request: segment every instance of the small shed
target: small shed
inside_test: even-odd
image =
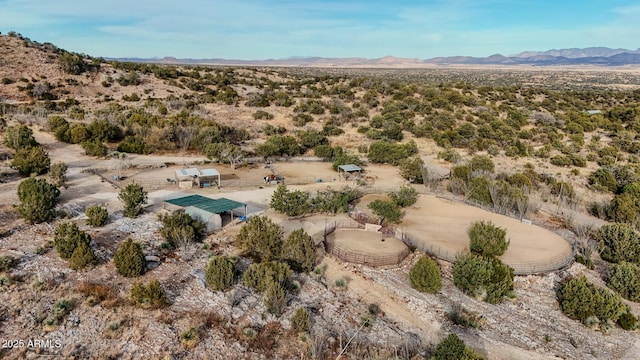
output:
[[[243,209],[242,215],[246,220],[247,212],[247,204],[224,198],[214,199],[199,195],[191,195],[167,200],[164,203],[184,209],[185,213],[189,214],[193,218],[197,219],[205,223],[207,232],[210,233],[223,227],[226,218],[226,223],[233,221],[234,217],[234,210]]]
[[[215,169],[201,169],[199,177],[195,180],[200,188],[206,187],[217,186],[218,188],[221,186],[220,177],[220,173]]]
[[[351,175],[355,173],[355,174],[360,175],[362,171],[362,168],[354,164],[346,164],[344,165],[339,165],[338,168],[338,173],[340,177],[345,177],[343,178],[348,179]]]
[[[191,189],[196,181],[200,175],[200,171],[196,168],[187,168],[175,170],[175,176],[178,187],[182,189]]]

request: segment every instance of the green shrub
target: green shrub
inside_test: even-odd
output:
[[[421,292],[434,293],[440,290],[442,285],[442,279],[439,266],[435,261],[428,257],[422,256],[410,271],[409,276],[410,283],[413,288]]]
[[[551,156],[550,162],[552,165],[564,167],[569,167],[573,165],[572,159],[567,156],[561,155],[557,155],[552,157]]]
[[[146,202],[148,198],[148,194],[143,188],[140,184],[134,182],[129,184],[123,189],[120,192],[118,196],[119,200],[123,203],[124,207],[124,215],[128,217],[133,218],[137,217],[141,212],[142,214],[143,207]]]
[[[184,212],[173,212],[175,213],[159,216],[163,226],[159,233],[174,247],[178,247],[182,245],[185,248],[194,241],[201,241],[206,235],[206,226],[203,222],[193,218]]]
[[[295,156],[300,155],[302,149],[295,137],[287,135],[274,135],[269,137],[266,142],[255,147],[254,150],[257,154],[264,157],[273,156]]]
[[[85,150],[85,154],[90,156],[101,157],[105,157],[108,152],[108,148],[105,144],[98,140],[89,140],[81,142],[81,147]]]
[[[469,189],[466,195],[469,199],[474,200],[482,204],[487,205],[492,205],[493,203],[490,189],[492,184],[490,180],[483,176],[471,178],[471,180],[469,183]]]
[[[626,312],[619,317],[617,321],[618,325],[623,329],[629,331],[635,330],[639,328],[640,328],[640,322],[639,322],[637,317],[630,312]]]
[[[550,190],[553,195],[557,195],[559,198],[574,199],[575,197],[575,191],[573,185],[567,182],[559,181],[561,182],[555,182],[551,185]]]
[[[508,177],[507,181],[511,186],[525,190],[526,192],[530,191],[533,187],[533,184],[530,178],[530,177],[523,173],[515,173]]]
[[[69,127],[70,137],[69,142],[73,144],[81,144],[90,139],[90,135],[89,131],[84,123],[74,123]],[[108,150],[105,145],[104,147],[101,147],[101,150]],[[106,155],[106,151],[103,155],[98,156],[102,156]],[[83,147],[86,153],[87,149]]]
[[[20,148],[16,153],[11,163],[11,167],[17,170],[21,176],[40,175],[49,171],[50,165],[50,157],[45,151],[43,147],[38,145],[36,146]]]
[[[459,338],[456,334],[453,333],[443,340],[436,346],[432,355],[432,360],[478,360],[485,358],[476,353],[470,348],[465,345],[464,341]]]
[[[51,167],[49,172],[49,176],[54,184],[58,187],[66,187],[67,178],[66,173],[69,167],[65,163],[61,162],[55,162]]]
[[[295,314],[290,318],[292,328],[296,330],[301,332],[305,332],[309,331],[310,327],[310,317],[309,313],[306,309],[301,307],[297,309]]]
[[[455,164],[456,163],[460,162],[462,159],[461,155],[454,149],[453,148],[449,148],[447,149],[442,151],[438,153],[438,158],[440,158],[447,162]]]
[[[374,214],[380,217],[380,224],[387,222],[398,223],[401,221],[402,213],[401,209],[396,205],[392,202],[384,200],[377,199],[368,204],[368,208],[372,210]]]
[[[137,277],[142,275],[146,270],[146,262],[142,247],[139,243],[135,243],[131,238],[127,238],[118,248],[114,257],[114,263],[118,273],[119,274],[126,277]]]
[[[419,184],[423,184],[425,179],[424,180],[424,175],[427,171],[424,165],[424,161],[418,157],[412,157],[400,161],[399,168],[401,176],[405,179],[411,182]]]
[[[282,239],[283,231],[282,227],[276,224],[266,216],[254,216],[247,221],[241,228],[236,238],[241,249],[247,254],[263,261],[268,261],[278,259],[282,250]]]
[[[346,279],[342,278],[338,279],[337,279],[334,284],[337,288],[345,289],[347,287],[348,283]]]
[[[308,192],[304,192],[299,190],[291,191],[288,190],[285,185],[279,185],[272,195],[270,203],[271,208],[288,216],[299,216],[311,211],[310,196]]]
[[[622,297],[635,302],[640,302],[640,265],[626,262],[620,262],[620,263],[613,265],[609,273],[607,280],[607,285],[612,289],[619,293]]]
[[[98,227],[103,226],[106,224],[108,217],[108,212],[106,208],[102,206],[97,205],[87,208],[85,213],[87,218],[86,224],[91,226]]]
[[[53,133],[57,140],[68,143],[70,140],[71,135],[69,129],[69,122],[64,118],[60,116],[51,116],[47,121],[47,129],[52,133]]]
[[[268,312],[277,316],[281,315],[286,307],[287,303],[287,291],[283,284],[273,281],[269,281],[264,292],[265,302],[266,307]]]
[[[261,293],[265,291],[271,283],[279,284],[286,288],[289,284],[292,272],[288,264],[275,261],[269,261],[271,262],[255,263],[250,265],[243,275],[243,283]]]
[[[631,225],[616,223],[602,226],[597,232],[595,236],[600,245],[600,255],[604,260],[617,263],[625,261],[627,262],[640,263],[640,238],[637,233]]]
[[[247,328],[243,328],[242,333],[243,336],[247,338],[255,338],[257,334],[257,332],[253,329],[249,327],[245,327]]]
[[[602,190],[611,192],[615,192],[617,188],[617,182],[615,177],[613,173],[609,170],[604,168],[600,168],[595,171],[589,175],[588,180],[589,184],[594,188],[598,190]]]
[[[180,342],[183,347],[190,349],[194,348],[200,341],[200,334],[198,329],[194,327],[192,327],[187,330],[181,333],[180,336]]]
[[[69,260],[69,265],[71,269],[78,270],[82,269],[88,266],[95,265],[98,260],[93,250],[88,243],[84,242],[79,242]]]
[[[476,155],[472,157],[469,163],[469,166],[472,172],[479,172],[491,174],[495,171],[495,165],[489,156],[483,155]]]
[[[151,152],[145,141],[142,137],[135,135],[137,136],[126,136],[122,142],[117,146],[117,151],[127,153],[143,154],[147,154]]]
[[[482,316],[464,309],[458,305],[454,305],[451,310],[447,314],[447,319],[450,320],[454,324],[466,328],[473,327],[471,328],[481,329],[483,322],[483,318]]]
[[[407,207],[412,205],[416,202],[418,198],[418,194],[417,190],[413,187],[408,185],[406,185],[395,191],[389,192],[388,195],[390,197],[394,204],[400,207]]]
[[[169,305],[169,301],[166,292],[161,286],[158,280],[154,279],[149,282],[146,286],[140,282],[135,282],[131,288],[130,297],[136,306],[147,309],[156,309],[165,307]]]
[[[334,158],[334,148],[327,144],[321,144],[323,145],[319,145],[314,148],[314,155],[317,157],[323,158],[326,162],[327,161]]]
[[[562,311],[571,318],[578,320],[584,323],[590,322],[592,318],[604,325],[607,321],[616,322],[627,310],[626,306],[619,295],[611,293],[609,290],[597,287],[588,281],[585,276],[581,276],[570,279],[562,286],[558,290],[557,295]]]
[[[45,330],[52,330],[56,327],[61,324],[63,319],[73,310],[74,304],[68,300],[64,299],[58,301],[51,309],[49,315],[43,322]]]
[[[327,145],[329,142],[328,138],[320,132],[316,130],[310,129],[311,130],[298,131],[296,134],[299,140],[300,145],[303,149],[302,152],[306,152],[307,149],[312,149],[318,146],[323,145]]]
[[[87,127],[87,129],[93,138],[98,142],[110,142],[117,141],[122,139],[122,130],[118,125],[112,124],[109,120],[105,119],[101,119],[92,121]]]
[[[235,272],[235,263],[231,258],[219,256],[214,256],[209,261],[205,274],[205,279],[210,288],[214,291],[222,291],[226,290],[232,286],[234,282]]]
[[[263,110],[258,110],[253,114],[252,115],[255,120],[259,120],[261,119],[266,120],[270,120],[274,118],[274,115],[270,113]]]
[[[302,127],[311,122],[314,120],[312,116],[308,114],[302,113],[298,113],[300,114],[296,114],[293,118],[293,124],[298,127]]]
[[[627,192],[623,192],[623,193],[615,195],[605,210],[605,214],[608,220],[614,221],[614,222],[630,224],[637,227],[640,223],[640,196]]]
[[[393,165],[398,165],[403,160],[417,153],[417,147],[413,140],[405,144],[400,144],[382,140],[380,141],[376,141],[370,144],[369,148],[368,157],[369,161],[373,163],[387,163]]]
[[[357,190],[349,187],[345,187],[340,190],[333,190],[328,188],[327,190],[317,192],[316,196],[311,199],[313,211],[327,213],[334,215],[341,212],[344,213],[348,212],[350,203],[357,198],[361,197],[361,193]]]
[[[504,264],[498,258],[489,258],[474,254],[467,254],[459,257],[454,264],[453,269],[453,275],[454,285],[468,295],[475,297],[490,303],[499,303],[514,290],[513,283],[514,272],[512,268]]]
[[[32,177],[21,182],[18,186],[17,192],[20,203],[17,209],[21,216],[30,223],[40,223],[48,221],[53,218],[55,214],[54,209],[60,192],[56,186],[47,182],[46,180]]]
[[[247,286],[254,288],[257,291],[264,294],[264,300],[268,311],[277,316],[281,315],[287,304],[287,290],[290,285],[290,279],[292,272],[287,264],[274,261],[256,264],[256,263],[250,265],[243,275],[243,280]]]
[[[86,62],[81,54],[66,51],[62,50],[58,57],[58,62],[61,69],[66,73],[77,75],[81,74],[90,69],[96,67]]]
[[[471,178],[472,173],[471,168],[467,165],[457,165],[459,166],[454,166],[451,170],[451,178],[454,179],[460,179],[466,182],[470,180]]]
[[[57,251],[61,258],[66,259],[71,258],[77,248],[82,244],[89,245],[91,241],[91,237],[83,231],[81,231],[75,223],[62,223],[55,229],[54,236],[54,244]]]
[[[485,256],[500,256],[504,254],[508,247],[510,242],[506,237],[506,230],[503,228],[495,226],[492,222],[476,221],[471,226],[468,231],[468,235],[470,239],[470,250],[474,253]]]
[[[301,228],[290,233],[283,243],[280,258],[283,260],[287,261],[294,270],[302,272],[309,272],[315,268],[317,256],[317,252],[314,240]]]
[[[12,149],[17,151],[21,149],[31,147],[35,147],[39,145],[35,138],[33,136],[33,132],[30,128],[25,125],[21,125],[17,126],[13,126],[6,128],[3,141],[4,145]]]

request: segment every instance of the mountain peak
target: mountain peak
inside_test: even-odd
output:
[[[636,50],[634,51],[620,48],[614,49],[606,47],[589,47],[585,48],[577,48],[557,49],[553,49],[545,51],[526,51],[511,56],[509,57],[522,58],[540,56],[545,56],[564,57],[569,59],[573,59],[595,57],[609,57],[624,53],[640,53],[640,51]]]

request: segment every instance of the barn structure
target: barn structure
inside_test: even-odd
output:
[[[354,164],[345,164],[343,165],[339,165],[338,167],[338,171],[339,177],[346,179],[348,179],[351,175],[356,174],[356,176],[360,176],[362,172],[362,168]]]
[[[236,218],[240,217],[246,219],[247,213],[247,204],[224,198],[214,199],[198,195],[190,195],[188,196],[173,199],[165,200],[163,206],[166,210],[173,211],[183,211],[188,214],[193,218],[202,221],[206,226],[207,233],[211,233],[222,228],[226,224],[234,220],[234,210],[242,210],[241,215],[235,214]]]
[[[189,189],[195,186],[200,188],[214,186],[220,187],[221,183],[220,180],[220,173],[215,169],[204,169],[200,170],[196,168],[187,168],[175,170],[175,176],[178,187],[182,189]]]

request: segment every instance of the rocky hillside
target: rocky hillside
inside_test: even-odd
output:
[[[127,75],[125,70],[117,69],[102,59],[80,54],[72,54],[49,43],[39,43],[19,34],[12,33],[8,35],[0,35],[0,100],[12,102],[21,102],[35,100],[46,100],[92,102],[113,99],[119,99],[124,95],[136,92],[141,94],[145,92],[162,98],[172,94],[179,96],[185,91],[176,86],[170,86],[147,74],[139,74],[136,83],[126,83],[128,87],[120,86],[119,80]],[[77,69],[69,68],[75,64]],[[77,64],[82,64],[79,68]]]

